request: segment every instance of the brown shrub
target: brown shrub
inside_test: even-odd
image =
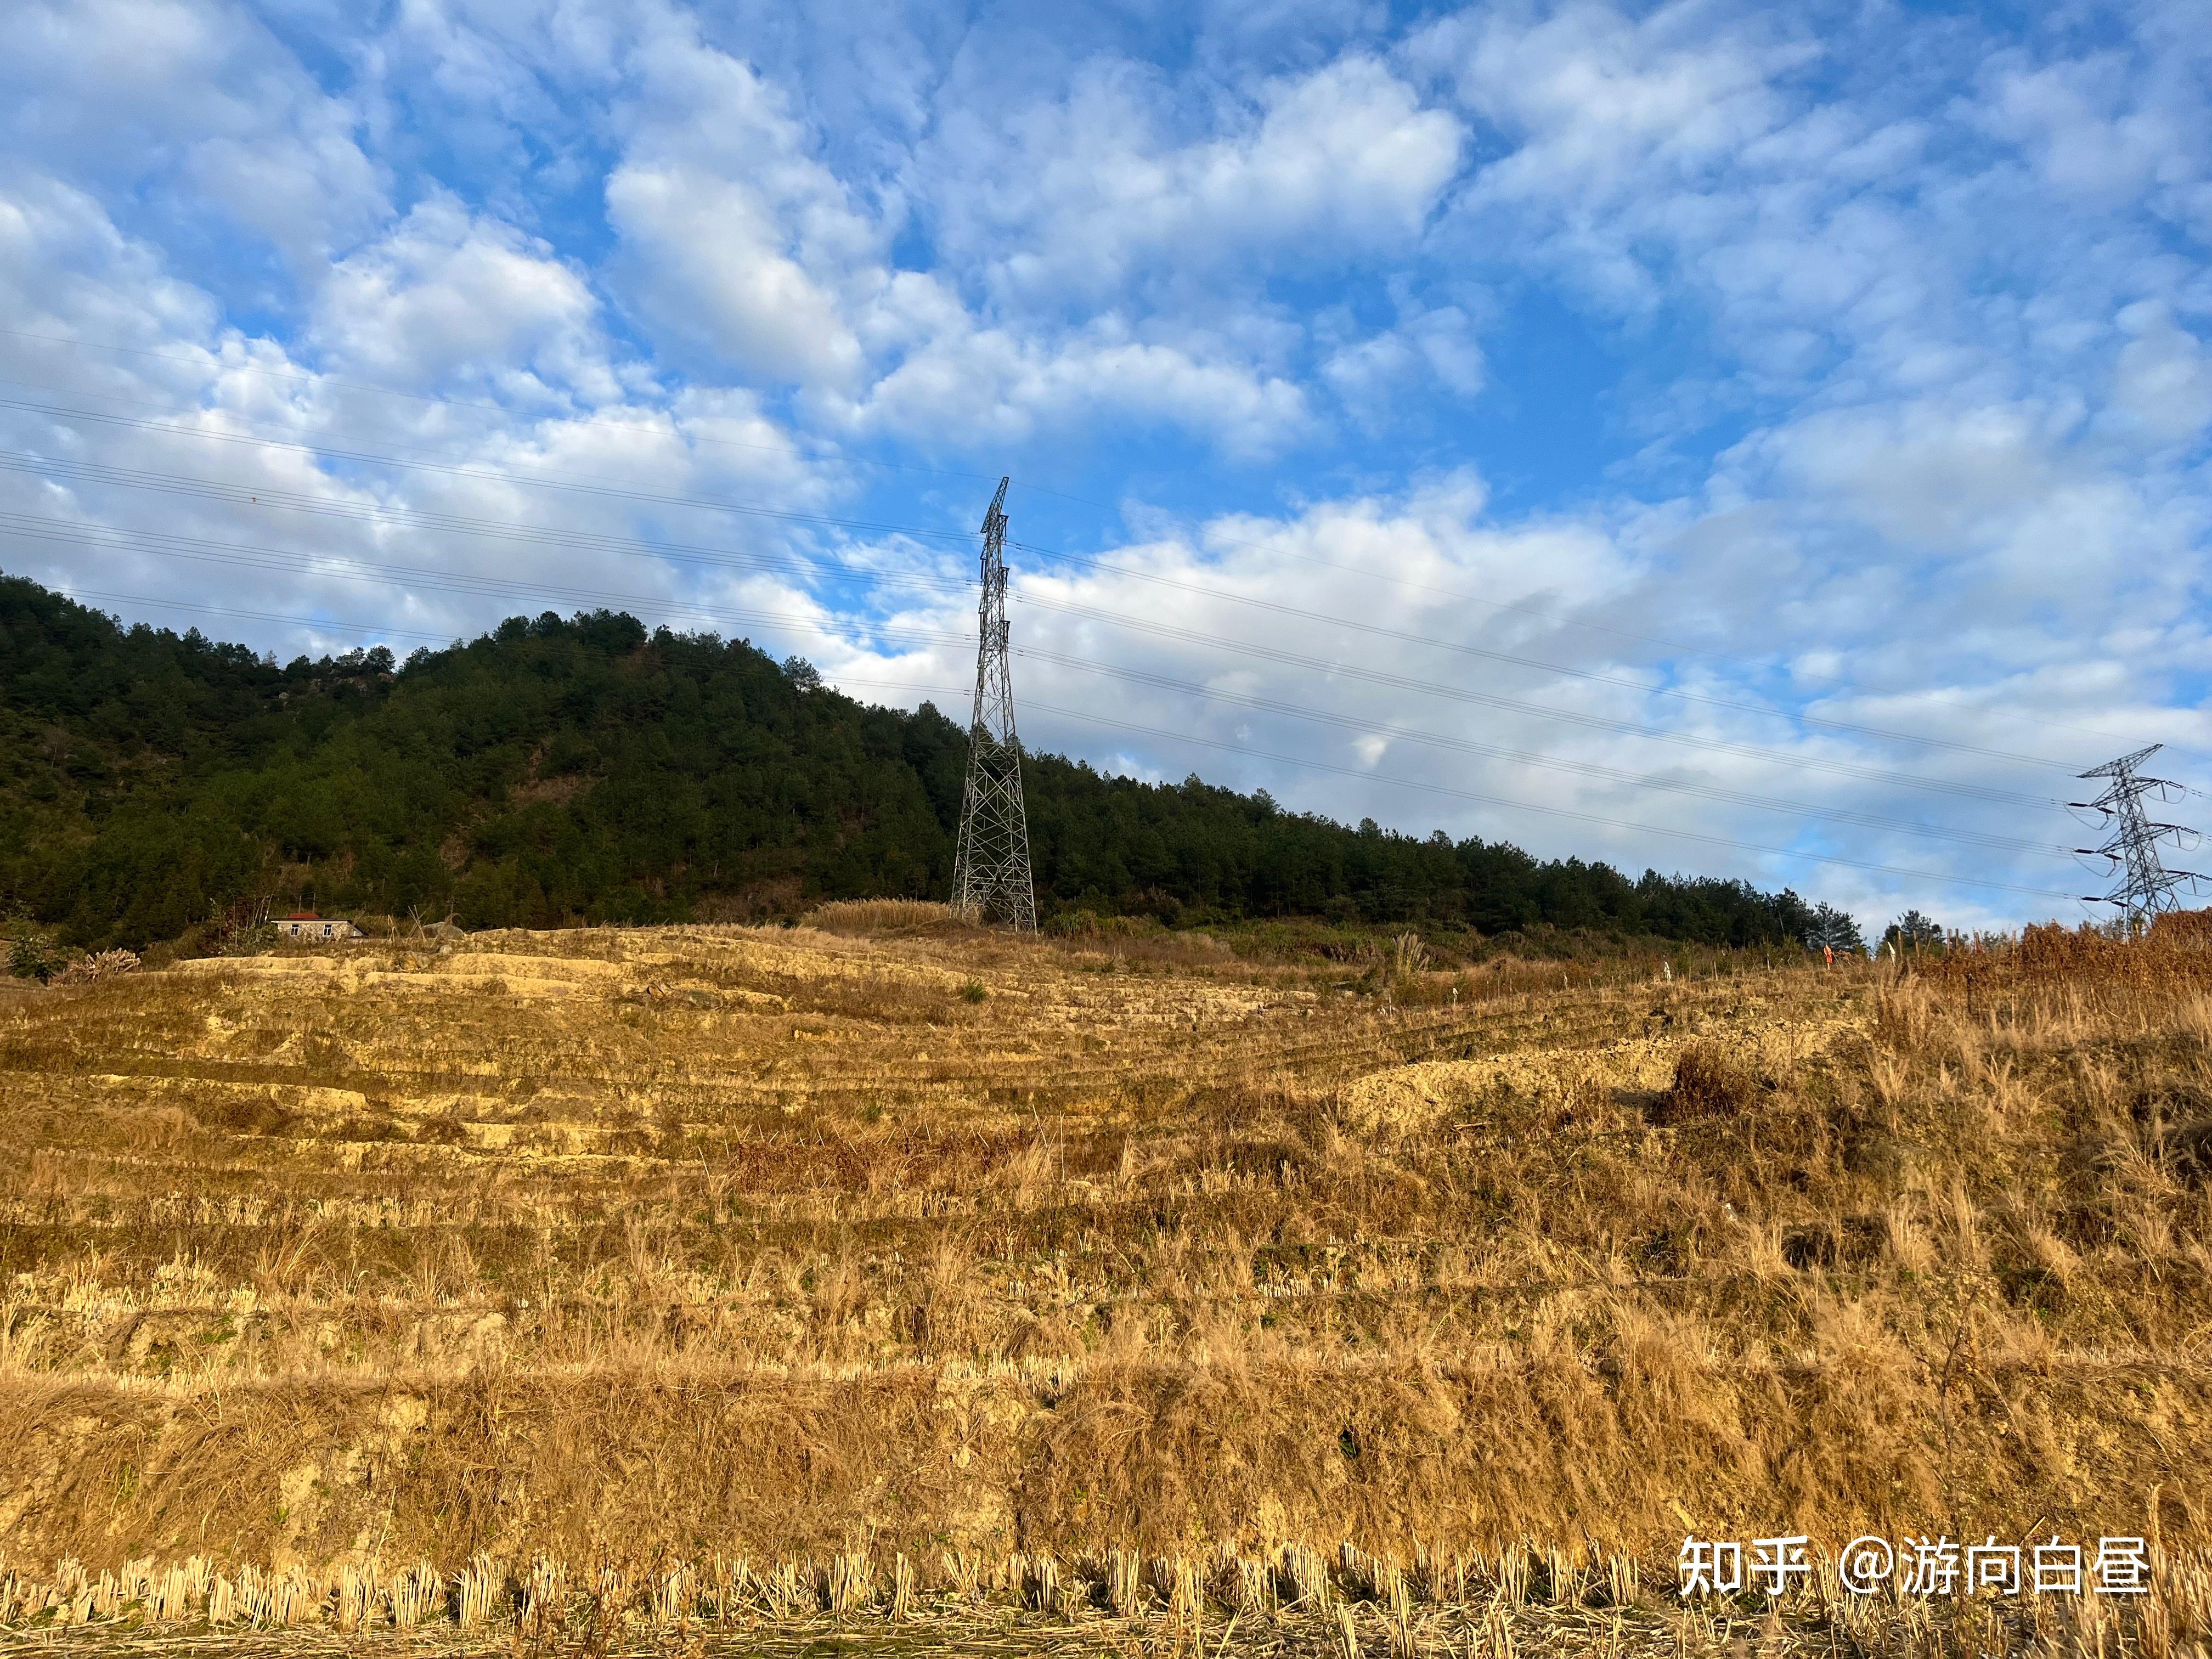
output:
[[[2170,912],[2155,917],[2148,936],[2154,941],[2174,945],[2192,945],[2200,947],[2212,944],[2212,908]]]
[[[1971,1006],[1977,999],[2023,991],[2043,993],[2061,986],[2086,996],[2149,999],[2159,1002],[2201,993],[2212,981],[2212,911],[2172,913],[2157,918],[2146,935],[2133,940],[2118,938],[2087,924],[2070,930],[2055,923],[2026,927],[2016,941],[1996,941],[1988,948],[1958,948],[1921,962],[1914,971],[1943,991],[1963,993]]]
[[[845,936],[907,935],[966,930],[972,925],[949,905],[934,902],[895,899],[836,901],[818,906],[801,918],[802,925]]]
[[[1686,1045],[1678,1056],[1673,1084],[1660,1097],[1653,1117],[1662,1124],[1677,1124],[1702,1119],[1735,1115],[1748,1109],[1759,1094],[1757,1080],[1735,1056],[1717,1044],[1698,1041]]]
[[[82,957],[72,962],[52,982],[62,986],[87,983],[119,975],[140,971],[141,959],[137,953],[125,950],[109,950]]]

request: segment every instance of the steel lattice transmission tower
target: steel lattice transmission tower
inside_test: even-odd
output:
[[[2196,872],[2166,870],[2159,856],[2157,842],[2171,837],[2178,847],[2193,842],[2197,833],[2184,826],[2152,821],[2143,808],[2147,796],[2166,802],[2181,786],[2171,781],[2142,775],[2136,769],[2162,745],[2153,744],[2078,775],[2084,779],[2110,779],[2105,792],[2094,801],[2070,805],[2103,813],[2112,827],[2100,848],[2075,849],[2084,854],[2105,858],[2119,879],[2108,894],[2091,896],[2091,902],[2112,903],[2122,910],[2130,936],[2141,933],[2158,913],[2179,908],[2175,893],[2201,878]]]
[[[953,878],[953,907],[969,916],[1033,932],[1036,923],[1021,775],[1021,750],[1014,718],[1009,667],[1004,544],[1007,522],[1003,506],[1010,480],[1003,476],[983,524],[978,654],[968,772]]]

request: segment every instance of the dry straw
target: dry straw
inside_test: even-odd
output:
[[[6,1114],[0,1205],[11,1249],[0,1346],[0,1486],[30,1498],[9,1531],[15,1557],[80,1565],[12,1583],[9,1618],[171,1620],[178,1597],[225,1629],[556,1624],[587,1607],[626,1621],[924,1619],[987,1601],[1057,1620],[1285,1621],[1312,1638],[1348,1600],[1378,1650],[1401,1592],[1425,1643],[1448,1604],[1599,1631],[1663,1601],[1687,1516],[1788,1517],[1843,1537],[1891,1522],[2007,1537],[2045,1512],[2086,1534],[2143,1532],[2148,1491],[2177,1560],[2205,1542],[2212,1402],[2199,1352],[2212,1291],[2212,951],[2168,923],[2136,944],[2069,933],[1848,972],[1715,956],[1693,976],[1594,962],[1528,972],[1389,945],[1324,964],[1115,932],[1019,942],[886,914],[794,929],[584,930],[233,961],[21,994],[0,1006]],[[148,1559],[192,1516],[223,1569]],[[1860,1619],[1826,1578],[1788,1618]],[[2178,1588],[2146,1630],[2191,1620]],[[704,1539],[730,1552],[678,1577]]]

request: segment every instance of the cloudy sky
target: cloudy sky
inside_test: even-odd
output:
[[[444,643],[515,612],[605,605],[805,655],[856,696],[964,712],[973,668],[975,531],[999,476],[1012,475],[1016,689],[1025,741],[1148,778],[1202,775],[1343,818],[1798,888],[1881,921],[1912,903],[1960,926],[2087,914],[2074,771],[2147,742],[2191,787],[2212,783],[2204,586],[2212,548],[2212,50],[2199,0],[2124,6],[1504,3],[1407,10],[1333,0],[969,10],[915,3],[677,4],[666,0],[15,0],[0,83],[0,563],[122,616],[294,653]]]

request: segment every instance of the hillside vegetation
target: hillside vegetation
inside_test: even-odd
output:
[[[2100,1651],[2120,1618],[2131,1650],[2179,1651],[2203,1636],[2211,1507],[2212,954],[2178,935],[2137,945],[2039,933],[2008,957],[1953,956],[1923,974],[1796,966],[1658,981],[1522,968],[1435,973],[1408,949],[1364,995],[1192,939],[1052,942],[974,933],[931,906],[833,907],[799,929],[690,927],[520,933],[206,961],[0,998],[1,1527],[32,1605],[112,1607],[127,1590],[204,1622],[213,1607],[378,1624],[497,1613],[545,1632],[743,1626],[751,1648],[890,1615],[1036,1647],[1207,1639],[1256,1651],[1768,1650]],[[1753,1600],[1682,1612],[1672,1589],[1682,1537],[1958,1538],[2148,1534],[2166,1564],[2149,1612],[2075,1600],[1839,1603],[1830,1571],[1770,1618]]]
[[[245,648],[115,622],[24,580],[0,577],[0,906],[58,928],[70,945],[94,949],[179,939],[239,900],[457,920],[466,928],[791,918],[822,898],[942,897],[948,892],[966,756],[965,730],[927,705],[914,714],[863,706],[824,688],[803,662],[779,665],[746,642],[656,631],[615,613],[508,619],[484,638],[397,663],[382,649],[277,667]],[[1739,946],[1800,939],[1810,913],[1796,897],[1719,880],[1625,876],[1604,865],[1538,861],[1513,846],[1347,827],[1198,781],[1154,787],[1038,754],[1024,768],[1033,856],[1042,913],[1146,915],[1170,923],[1297,915],[1490,935],[1547,928]]]

